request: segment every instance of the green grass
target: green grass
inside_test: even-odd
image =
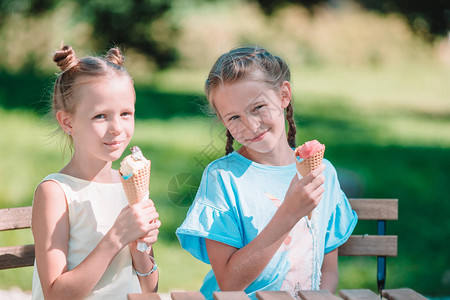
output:
[[[298,125],[297,143],[316,138],[327,145],[326,157],[336,166],[342,186],[350,197],[399,198],[399,220],[388,223],[388,233],[399,235],[398,258],[388,258],[387,287],[411,286],[426,295],[450,295],[450,259],[445,241],[450,237],[450,201],[447,188],[450,177],[450,97],[447,86],[450,81],[450,70],[433,66],[413,66],[391,69],[337,69],[333,68],[294,70],[293,75],[296,120]],[[203,72],[198,71],[190,73],[180,70],[171,70],[155,75],[155,85],[137,87],[138,97],[136,131],[131,144],[138,144],[152,161],[151,195],[161,216],[162,224],[160,237],[155,249],[161,271],[160,291],[198,289],[209,267],[193,258],[179,247],[174,232],[184,219],[190,198],[179,201],[169,197],[170,183],[174,178],[183,174],[191,175],[194,182],[199,182],[205,164],[224,153],[223,128],[213,119],[202,117],[199,109],[202,99]],[[0,167],[0,207],[30,205],[34,189],[41,179],[50,172],[58,171],[68,159],[69,152],[63,157],[57,139],[51,137],[52,128],[37,114],[28,108],[25,101],[0,109],[0,153],[2,160]],[[339,288],[376,288],[376,260],[369,258],[341,258]],[[0,288],[17,286],[30,290],[32,267],[15,270],[0,271]],[[2,74],[5,84],[0,87],[0,103],[5,103],[5,97],[20,96],[22,92],[14,90],[14,81],[24,82],[33,81],[28,77],[13,77]],[[33,242],[30,233],[7,234],[0,233],[0,246]],[[374,233],[376,224],[360,222],[356,233]],[[38,103],[45,88],[36,86],[31,102]],[[42,77],[35,77],[34,81],[47,82]]]

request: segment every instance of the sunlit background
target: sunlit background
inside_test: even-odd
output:
[[[55,123],[47,120],[46,114],[57,67],[52,61],[52,55],[62,42],[72,45],[78,56],[103,54],[112,46],[119,45],[126,54],[126,67],[135,80],[137,95],[136,131],[132,143],[140,146],[152,161],[151,197],[156,203],[163,225],[155,250],[160,270],[160,291],[197,290],[209,267],[180,249],[174,232],[183,220],[206,164],[224,154],[224,127],[207,112],[203,85],[209,69],[220,54],[240,45],[259,45],[286,59],[291,68],[296,123],[298,127],[297,144],[315,138],[328,146],[325,155],[336,167],[343,188],[349,197],[399,198],[399,221],[388,222],[387,233],[399,235],[398,257],[388,259],[386,288],[411,287],[427,296],[450,296],[450,199],[448,190],[450,174],[450,4],[446,1],[350,1],[281,1],[269,0],[197,1],[49,0],[1,0],[0,5],[0,208],[31,205],[35,186],[48,174],[60,170],[71,156],[55,132]],[[376,258],[340,258],[340,288],[368,288],[376,291]],[[0,271],[0,289],[16,287],[26,291],[31,289],[32,267]],[[0,246],[33,243],[30,230],[0,235]],[[358,224],[357,233],[375,233],[376,223]]]

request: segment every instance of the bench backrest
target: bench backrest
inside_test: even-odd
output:
[[[377,235],[352,235],[345,244],[339,247],[339,251],[338,252],[340,256],[389,256],[393,257],[397,256],[397,235],[386,235],[385,228],[385,222],[388,220],[398,220],[398,199],[349,199],[351,205],[358,215],[358,220],[376,220],[378,232]]]
[[[34,245],[22,245],[18,246],[0,247],[0,270],[20,267],[31,266],[34,264],[35,254],[34,249]],[[23,207],[0,209],[0,231],[22,229],[31,227],[31,218],[32,210],[31,205],[27,207]]]
[[[379,291],[384,288],[386,269],[386,256],[397,256],[397,236],[385,235],[386,220],[398,220],[398,199],[349,199],[352,207],[357,213],[359,220],[377,220],[378,235],[352,235],[346,243],[339,247],[339,256],[378,256],[377,269],[377,278]],[[0,247],[0,270],[28,266],[33,266],[35,257],[34,245],[22,245],[16,246]],[[0,231],[30,228],[31,224],[31,206],[27,207],[0,209]]]
[[[398,199],[349,199],[352,207],[357,213],[359,220],[377,220],[377,235],[352,235],[345,244],[341,245],[338,252],[340,256],[377,256],[377,286],[380,293],[384,289],[386,280],[386,257],[397,256],[397,235],[386,235],[386,220],[398,220]]]

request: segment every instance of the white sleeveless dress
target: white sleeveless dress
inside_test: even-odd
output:
[[[47,176],[43,181],[53,181],[60,185],[65,194],[68,207],[70,227],[68,252],[67,257],[68,269],[71,270],[81,263],[98,244],[114,223],[120,212],[128,203],[121,183],[98,183],[84,180],[60,173],[55,173]],[[128,247],[124,247],[113,260],[101,278],[86,299],[126,299],[128,293],[141,293],[140,285],[132,264],[131,254]],[[44,299],[35,261],[33,276],[32,293],[32,299]]]

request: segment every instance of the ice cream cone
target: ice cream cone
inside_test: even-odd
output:
[[[301,161],[296,163],[297,167],[297,169],[299,172],[303,177],[310,173],[311,171],[316,169],[317,168],[322,164],[324,153],[325,150],[321,150],[311,157],[304,159]]]
[[[296,165],[299,174],[304,177],[308,174],[313,170],[317,169],[322,163],[324,155],[325,150],[325,146],[319,143],[318,141],[314,140],[315,141],[308,142],[303,145],[299,147],[295,150],[295,156],[299,156],[300,160],[297,160]],[[308,150],[304,151],[308,157],[302,157],[303,154],[301,148],[307,144]],[[312,216],[312,213],[308,213],[308,219],[310,220]],[[315,153],[310,156],[309,153]],[[318,152],[317,149],[321,149]]]
[[[122,161],[119,171],[121,175],[121,180],[129,205],[131,206],[143,200],[148,199],[149,195],[149,189],[150,173],[151,161],[144,157],[139,147],[133,146],[131,149],[132,154],[125,157]],[[149,247],[144,243],[138,241],[137,249],[142,252],[146,251]]]
[[[151,163],[148,159],[145,167],[141,169],[136,171],[132,176],[126,179],[121,175],[121,179],[125,192],[126,196],[130,206],[135,204],[139,202],[148,197],[149,191],[150,170],[151,166]]]

